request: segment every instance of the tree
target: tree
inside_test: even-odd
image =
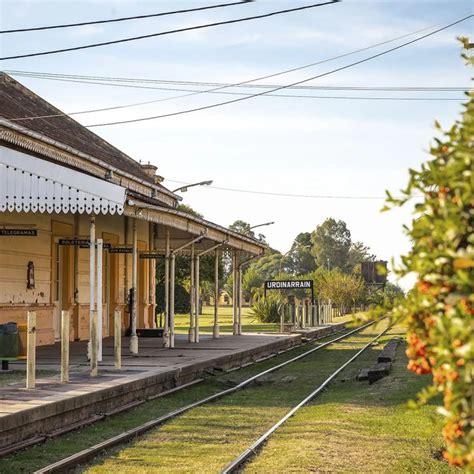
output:
[[[417,284],[405,300],[395,308],[394,317],[403,317],[408,324],[408,368],[418,374],[432,374],[432,386],[419,394],[419,402],[423,403],[436,394],[443,393],[444,406],[438,410],[446,417],[443,433],[447,448],[444,456],[452,464],[465,467],[466,472],[474,468],[474,348],[472,336],[474,303],[474,95],[470,92],[462,118],[445,132],[436,124],[442,135],[432,146],[430,152],[433,158],[422,165],[420,170],[410,170],[410,178],[402,199],[395,199],[388,194],[388,202],[393,206],[403,206],[414,194],[423,198],[416,206],[411,226],[405,229],[413,244],[411,251],[402,260],[402,266],[397,272],[403,276],[413,272],[417,275]],[[474,59],[466,54],[462,56],[473,66]],[[469,47],[467,39],[462,39],[467,52]]]
[[[182,211],[192,215],[198,217],[202,219],[204,218],[204,215],[196,211],[190,206],[182,203],[178,205],[177,209],[180,211]]]
[[[319,281],[319,294],[320,298],[328,300],[340,308],[342,314],[345,314],[348,309],[353,306],[361,294],[364,288],[364,282],[358,277],[354,275],[342,273],[337,268],[330,271],[325,271]]]
[[[360,263],[370,261],[375,261],[376,257],[375,255],[371,253],[370,248],[361,242],[359,241],[351,244],[349,251],[347,267],[350,271],[360,272]]]
[[[257,235],[255,233],[251,228],[250,224],[242,220],[236,220],[234,223],[229,226],[229,230],[230,229],[258,240],[262,242],[266,243],[266,237],[265,235],[260,233]]]
[[[318,265],[328,267],[328,265],[330,269],[337,268],[344,271],[348,268],[349,253],[351,246],[351,234],[345,222],[341,220],[336,220],[332,218],[328,218],[320,225],[316,229],[311,235],[311,240],[313,244],[312,251]]]
[[[291,249],[285,262],[286,269],[293,275],[300,275],[310,273],[316,269],[316,261],[311,251],[312,247],[311,237],[311,233],[307,232],[303,232],[298,234],[293,243]]]
[[[248,223],[242,220],[236,220],[233,224],[229,225],[229,229],[251,237],[255,238],[255,234],[251,229],[251,225]]]

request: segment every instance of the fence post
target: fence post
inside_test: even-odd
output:
[[[121,369],[121,312],[119,309],[115,309],[114,312],[114,369]]]
[[[98,375],[98,365],[97,352],[98,348],[97,341],[97,311],[93,310],[91,313],[91,339],[90,343],[91,353],[90,364],[91,372],[91,376],[94,377]]]
[[[34,389],[35,387],[36,354],[36,312],[27,312],[27,363],[26,386],[27,389]]]
[[[69,339],[70,317],[69,311],[64,311],[64,309],[61,313],[61,383],[69,383]]]

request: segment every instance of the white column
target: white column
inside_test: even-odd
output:
[[[169,347],[174,349],[175,343],[175,336],[174,331],[175,327],[175,323],[174,319],[175,315],[175,254],[171,252],[170,263],[170,293],[169,297],[170,301],[170,311],[169,309],[170,314],[169,329]]]
[[[92,313],[92,321],[91,319],[92,325],[90,346],[91,348],[91,355],[90,359],[91,377],[94,377],[98,375],[97,347],[97,312],[95,309]]]
[[[90,361],[91,357],[92,324],[93,315],[95,310],[95,257],[96,253],[95,246],[95,217],[91,217],[90,222],[90,245],[89,264],[90,262],[89,271],[89,279],[90,297],[89,295],[90,303],[89,332],[88,353],[88,357]]]
[[[133,242],[132,265],[132,277],[133,295],[133,299],[131,321],[130,349],[130,354],[138,354],[138,339],[136,331],[137,327],[137,312],[138,296],[137,292],[138,274],[138,260],[137,237],[137,223],[136,219],[133,219]]]
[[[218,319],[219,301],[219,252],[220,251],[216,250],[215,255],[215,266],[214,270],[215,288],[214,314],[213,338],[219,338],[219,323]]]
[[[61,383],[69,383],[69,347],[70,317],[69,311],[64,311],[64,309],[61,313]]]
[[[199,256],[196,256],[195,263],[195,321],[195,328],[194,326],[195,337],[194,339],[196,343],[199,343],[199,327],[200,305],[200,260]]]
[[[27,389],[35,389],[36,360],[36,312],[27,312],[27,363],[26,386]]]
[[[155,310],[156,306],[156,259],[149,259],[148,273],[149,283],[149,301],[151,313],[152,315],[151,328],[155,328],[156,326]],[[155,244],[156,224],[149,223],[149,251],[154,252],[156,248]]]
[[[195,260],[195,256],[194,243],[191,247],[190,273],[190,318],[189,322],[190,326],[188,333],[188,342],[193,343],[195,340],[195,327],[194,322],[195,318],[194,313],[195,309],[194,305],[195,289],[194,280],[195,274],[195,265],[194,267]]]
[[[102,361],[102,348],[103,326],[103,239],[97,239],[97,307],[97,323],[96,327],[97,331],[97,345],[98,343],[97,353],[98,361]]]
[[[241,335],[242,333],[242,306],[243,296],[242,283],[243,271],[241,265],[238,270],[238,297],[239,295],[238,304],[238,334]]]
[[[169,342],[169,328],[170,306],[170,289],[169,284],[170,254],[170,240],[169,229],[166,229],[166,242],[165,265],[165,282],[164,286],[165,294],[165,316],[164,329],[163,342],[165,347],[170,347]]]
[[[234,252],[232,262],[233,262],[232,266],[233,278],[233,293],[232,297],[233,309],[233,335],[238,335],[238,323],[237,314],[238,294],[238,290],[237,285],[238,287],[237,260],[237,256]]]
[[[121,313],[119,309],[115,309],[114,312],[114,369],[121,369]]]

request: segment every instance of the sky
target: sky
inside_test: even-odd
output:
[[[412,220],[412,205],[381,214],[386,189],[397,196],[408,180],[408,168],[417,168],[429,158],[428,149],[435,135],[434,119],[448,128],[462,111],[462,92],[423,92],[297,91],[293,93],[323,96],[441,97],[459,99],[452,101],[383,101],[260,97],[204,111],[149,121],[90,129],[138,161],[155,164],[169,189],[203,180],[213,180],[213,186],[276,193],[352,197],[323,199],[238,193],[200,186],[183,193],[184,201],[209,219],[226,227],[239,218],[253,225],[274,220],[275,224],[261,229],[272,247],[286,253],[298,233],[313,230],[328,217],[345,220],[355,241],[364,241],[381,260],[399,259],[411,246],[401,227]],[[372,1],[346,0],[339,3],[268,18],[62,54],[2,61],[2,70],[17,70],[88,75],[235,83],[318,61],[431,26],[442,26],[474,12],[473,1]],[[307,83],[311,85],[350,86],[440,86],[471,87],[470,72],[460,57],[459,35],[473,36],[473,19],[371,61]],[[0,36],[1,57],[111,40],[269,12],[316,2],[260,0],[252,3],[213,10],[134,21]],[[138,15],[220,3],[208,1],[44,1],[0,0],[1,30]],[[115,87],[54,81],[13,76],[65,113],[172,97],[183,92]],[[75,119],[86,125],[164,114],[233,99],[230,95],[203,94],[106,112],[75,115]],[[403,40],[361,53],[259,83],[287,84],[320,74],[400,44]],[[407,289],[413,281],[412,277],[399,282]]]

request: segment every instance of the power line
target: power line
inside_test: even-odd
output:
[[[66,80],[82,80],[82,83],[86,83],[124,87],[152,89],[162,90],[161,88],[136,86],[127,83],[138,84],[143,83],[207,87],[219,87],[228,88],[232,87],[251,88],[273,88],[278,87],[282,84],[254,84],[249,82],[260,80],[260,78],[253,79],[244,83],[215,82],[197,81],[155,79],[133,78],[83,75],[15,70],[5,70],[6,73],[15,76],[54,80],[60,78]],[[337,90],[384,91],[464,91],[471,88],[468,86],[357,86],[321,86],[311,85],[290,87],[290,89],[309,90]],[[434,28],[430,27],[408,34],[411,35]],[[292,70],[275,73],[273,76],[293,72],[293,68]],[[386,42],[364,48],[364,50],[387,43]],[[402,37],[388,40],[392,42]],[[320,63],[311,63],[312,66]],[[345,54],[354,54],[355,52]],[[310,67],[306,65],[304,67]]]
[[[389,43],[429,30],[436,26],[431,26],[355,50],[322,60],[271,74],[236,83],[201,83],[207,85],[217,85],[218,87],[201,91],[195,91],[181,95],[104,108],[93,109],[65,114],[55,114],[36,117],[24,117],[17,120],[54,117],[65,115],[76,115],[86,113],[92,113],[119,109],[178,99],[205,93],[212,93],[232,87],[262,87],[279,88],[280,86],[271,85],[253,84],[254,82],[275,77],[318,65],[371,49]],[[136,82],[140,81],[177,84],[202,84],[195,81],[166,81],[160,80],[121,78],[102,76],[92,76],[46,73],[42,72],[9,70],[10,74],[43,79],[91,84],[106,86],[138,88],[160,90],[169,90],[162,87],[154,87],[126,84],[107,83],[90,81],[89,79],[120,80]],[[420,88],[410,87],[406,88],[386,87],[371,88],[367,87],[345,87],[288,85],[287,89],[322,90],[391,90],[395,91],[408,90],[412,91],[457,90],[465,90],[465,88],[432,88],[428,87]]]
[[[20,33],[24,32],[41,31],[55,29],[67,28],[110,23],[152,18],[157,17],[201,11],[239,5],[252,2],[255,0],[242,0],[236,2],[200,7],[163,12],[143,15],[138,15],[118,18],[85,22],[62,24],[46,26],[35,27],[6,30],[0,30],[0,34]]]
[[[19,55],[1,57],[0,60],[9,60],[48,55],[99,47],[145,39],[188,31],[198,30],[218,26],[232,24],[275,16],[292,12],[305,10],[337,3],[342,0],[332,0],[322,3],[312,4],[268,13],[241,18],[193,26],[144,35],[97,43],[73,47]]]
[[[384,51],[357,61],[326,72],[315,76],[273,89],[244,97],[241,97],[227,101],[208,105],[155,116],[144,117],[136,119],[103,123],[87,125],[89,128],[139,122],[180,115],[214,108],[230,104],[239,102],[271,93],[304,83],[342,71],[392,52],[431,36],[462,22],[474,16],[473,13],[458,20],[419,37]]]
[[[456,98],[448,97],[400,97],[378,96],[324,96],[308,95],[286,94],[267,94],[262,97],[271,97],[326,100],[346,100],[365,101],[370,100],[374,101],[417,102],[448,101],[460,101],[464,99],[463,97]],[[84,110],[75,112],[51,114],[29,117],[13,118],[8,120],[15,122],[25,122],[33,120],[66,116],[80,115],[94,113],[116,110],[165,101],[171,99],[175,98],[175,96],[166,98],[123,105]],[[243,96],[251,96],[252,94],[240,92],[212,91],[206,91],[206,93]],[[160,88],[161,90],[178,91],[190,91],[190,89]]]
[[[211,185],[204,188],[207,189],[211,189],[223,191],[259,195],[278,197],[304,198],[313,199],[343,199],[366,200],[385,200],[387,196],[368,196],[346,195],[321,195],[299,194],[287,193],[271,192],[225,187],[220,187]],[[174,180],[166,179],[167,182],[186,185],[190,183]]]

